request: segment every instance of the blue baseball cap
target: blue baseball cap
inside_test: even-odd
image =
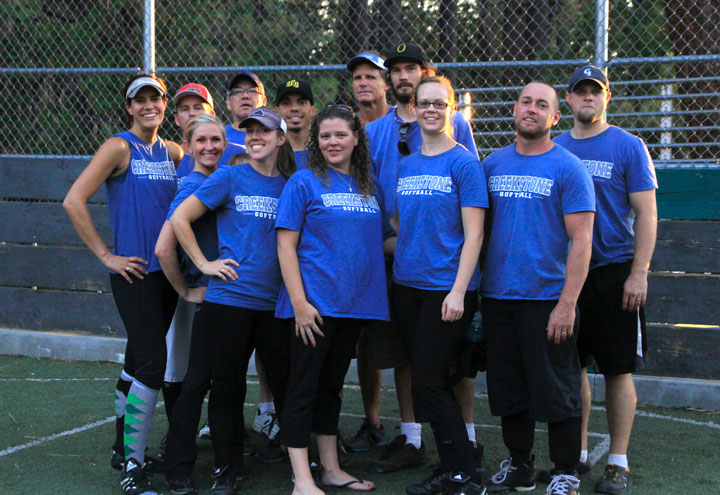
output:
[[[601,86],[605,90],[609,90],[609,81],[604,71],[598,67],[591,65],[587,65],[576,70],[570,79],[568,88],[568,92],[572,93],[576,86],[581,82],[586,80],[590,80],[595,82]]]
[[[381,70],[385,71],[385,60],[380,56],[376,54],[369,52],[364,52],[359,54],[354,57],[347,63],[347,67],[348,71],[353,72],[355,67],[360,63],[367,63]]]
[[[268,129],[280,129],[285,133],[287,133],[287,124],[278,114],[266,108],[258,108],[253,111],[244,119],[240,123],[238,127],[242,129],[248,126],[251,121],[255,121],[263,125]]]

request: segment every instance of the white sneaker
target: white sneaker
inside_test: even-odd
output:
[[[552,480],[547,489],[546,494],[549,495],[579,495],[580,480],[574,476],[566,474],[553,475]]]
[[[199,431],[198,434],[198,438],[204,440],[210,440],[211,438],[211,434],[210,430],[209,423],[206,421]]]
[[[279,423],[275,413],[267,413],[261,414],[259,408],[251,428],[256,432],[265,435],[272,441],[278,434],[280,430]]]

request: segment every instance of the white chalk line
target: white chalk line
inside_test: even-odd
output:
[[[15,446],[0,451],[1,457],[60,438],[83,432],[111,422],[115,420],[114,415],[89,424]],[[599,461],[609,450],[610,436],[606,434],[588,432],[588,436],[603,439],[589,454],[589,461],[592,466]],[[697,426],[704,426],[720,430],[720,425],[710,422],[702,422],[641,411],[636,411],[637,416],[674,421]],[[0,381],[29,381],[40,382],[63,381],[105,381],[114,380],[114,378],[77,378],[35,379],[30,378],[22,379],[0,379]],[[364,414],[341,413],[340,416],[360,419],[364,419]],[[476,424],[475,428],[500,429],[500,425]],[[380,416],[381,420],[399,422],[399,418],[386,416]],[[343,385],[346,389],[358,390],[360,386],[354,385]],[[592,409],[598,411],[605,411],[605,407],[593,405]],[[257,403],[244,403],[244,407],[257,407]],[[165,402],[157,402],[156,408],[161,406]],[[258,381],[252,380],[248,384],[258,384]],[[536,429],[537,432],[547,432],[543,429]]]
[[[714,429],[720,429],[720,424],[708,421],[706,422],[698,421],[684,418],[680,418],[667,415],[662,415],[641,410],[637,410],[635,414],[637,416],[655,419],[660,419],[692,425],[706,427]],[[601,411],[605,412],[607,408],[600,406],[593,406],[591,410]]]
[[[95,381],[99,382],[104,381],[116,381],[117,377],[113,378],[107,377],[99,378],[94,378],[0,378],[0,382],[18,382],[22,381],[27,382],[38,382],[42,383],[49,382],[76,382]]]

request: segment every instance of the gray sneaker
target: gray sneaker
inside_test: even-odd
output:
[[[605,493],[615,495],[625,495],[627,492],[627,488],[631,485],[632,479],[630,469],[611,464],[606,465],[604,477],[595,485],[595,493]]]

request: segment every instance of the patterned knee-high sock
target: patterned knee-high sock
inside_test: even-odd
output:
[[[128,394],[125,410],[124,433],[124,448],[126,461],[132,457],[142,465],[144,464],[145,449],[159,392],[159,390],[150,389],[138,381],[134,380]]]
[[[124,369],[121,373],[116,385],[115,394],[114,406],[116,417],[116,434],[114,443],[112,448],[113,452],[123,452],[124,444],[124,421],[125,409],[127,401],[127,395],[130,389],[133,379]]]

